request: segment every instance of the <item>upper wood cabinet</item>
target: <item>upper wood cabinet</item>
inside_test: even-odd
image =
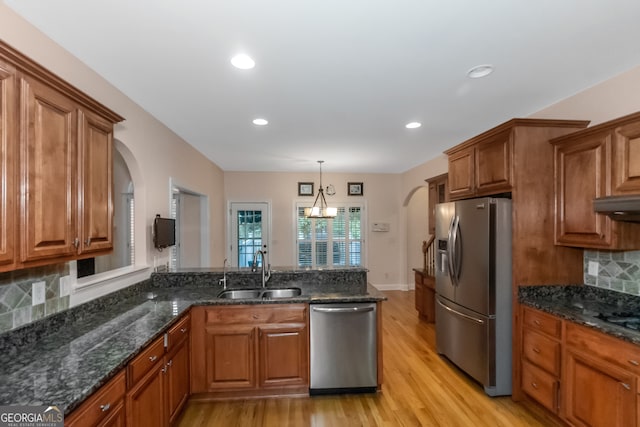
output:
[[[558,245],[616,250],[617,249],[640,249],[640,225],[630,223],[614,221],[604,214],[595,213],[593,209],[593,198],[615,195],[640,194],[640,113],[638,113],[551,140],[554,147],[555,205],[555,243]]]
[[[449,201],[448,178],[448,174],[442,174],[426,180],[428,184],[428,210],[429,208],[428,216],[429,232],[431,235],[435,235],[435,208],[437,204]]]
[[[0,187],[0,270],[13,268],[15,264],[17,243],[16,224],[16,211],[18,188],[16,183],[17,141],[16,117],[17,111],[15,102],[16,96],[15,90],[16,84],[15,69],[7,64],[0,63],[0,182],[4,183]]]
[[[449,199],[451,200],[464,198],[473,196],[476,190],[475,179],[475,147],[466,147],[458,150],[446,152],[449,154],[448,159],[448,169]]]
[[[4,184],[0,189],[0,272],[75,259],[110,252],[113,246],[113,178],[112,173],[113,125],[124,119],[0,41],[0,142],[2,149],[0,156],[0,175]]]

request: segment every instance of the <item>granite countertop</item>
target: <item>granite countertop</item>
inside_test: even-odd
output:
[[[40,321],[49,321],[48,325],[38,324],[26,329],[0,336],[0,346],[3,350],[0,366],[0,405],[58,405],[67,414],[127,365],[140,351],[158,337],[194,305],[291,303],[372,302],[386,299],[382,293],[370,285],[341,287],[329,280],[327,286],[304,282],[288,282],[287,287],[299,287],[303,293],[299,297],[268,300],[232,300],[216,298],[223,286],[217,284],[218,276],[207,279],[208,286],[188,280],[192,276],[176,275],[193,286],[171,287],[175,274],[167,273],[130,289],[73,308],[63,315]],[[286,287],[276,281],[271,288]]]
[[[597,330],[604,333],[640,346],[640,331],[613,324],[605,321],[596,316],[602,314],[607,316],[617,314],[633,315],[640,317],[640,297],[619,292],[585,285],[572,285],[568,286],[519,286],[518,299],[520,303],[549,313],[559,317]]]

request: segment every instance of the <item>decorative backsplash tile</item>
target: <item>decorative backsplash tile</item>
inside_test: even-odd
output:
[[[609,251],[585,250],[583,258],[584,262],[584,280],[585,284],[596,287],[609,289],[634,295],[640,295],[640,251],[615,252]]]
[[[47,316],[69,308],[69,295],[61,295],[60,288],[60,278],[69,274],[69,265],[64,263],[4,273],[0,273],[0,333],[16,328],[35,321]],[[45,303],[33,305],[32,284],[39,281],[45,281]]]

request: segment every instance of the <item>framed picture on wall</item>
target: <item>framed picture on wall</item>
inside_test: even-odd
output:
[[[348,195],[351,196],[362,196],[363,194],[363,183],[361,182],[348,182],[347,187],[348,185]]]
[[[298,182],[298,196],[313,196],[314,192],[314,183],[312,182]]]

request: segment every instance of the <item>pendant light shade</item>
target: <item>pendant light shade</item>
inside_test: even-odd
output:
[[[322,182],[322,163],[325,161],[318,160],[320,167],[320,183],[318,193],[312,207],[304,209],[304,213],[305,217],[312,218],[319,218],[332,219],[337,216],[337,208],[333,207],[328,207],[325,197]]]

